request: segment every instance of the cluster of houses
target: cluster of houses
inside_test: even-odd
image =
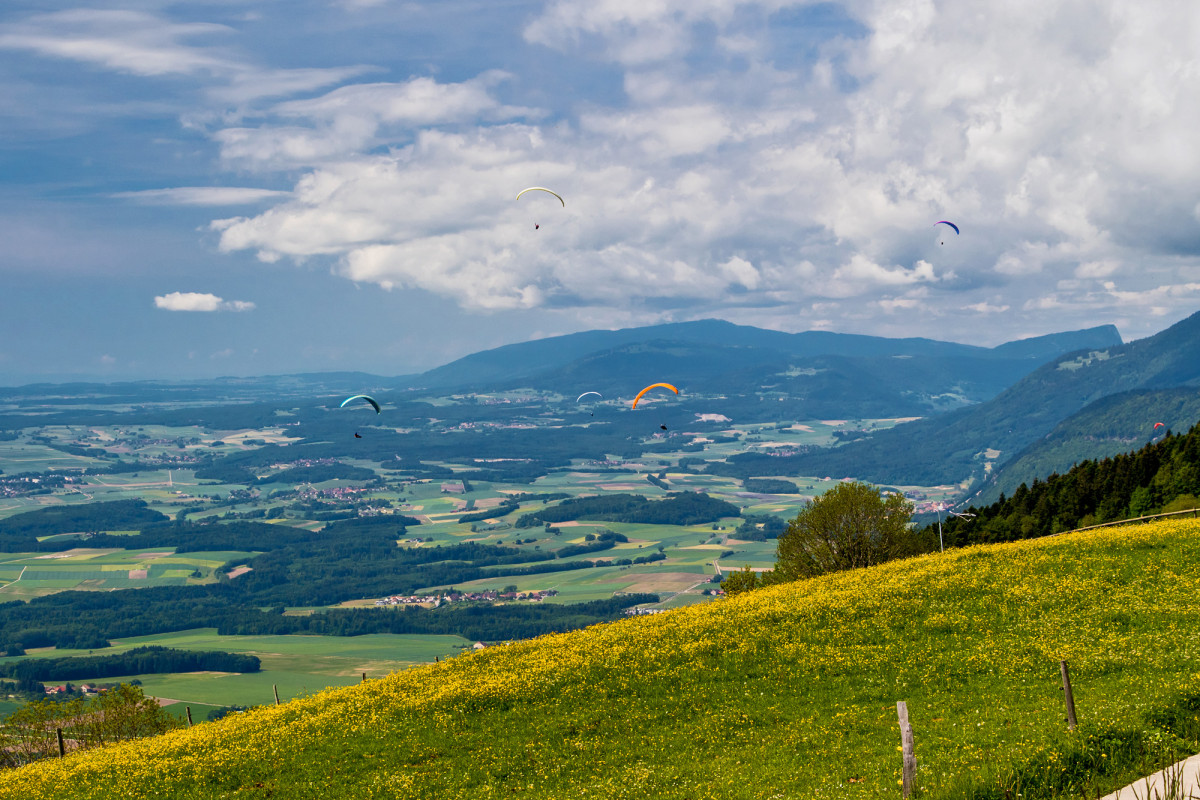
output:
[[[412,604],[431,604],[437,607],[444,603],[477,601],[482,602],[528,601],[539,602],[548,597],[556,596],[559,592],[553,589],[518,592],[501,592],[494,590],[474,592],[452,592],[436,595],[413,595],[405,596],[399,595],[382,598],[375,601],[375,606],[394,606]]]
[[[79,484],[85,482],[83,478],[78,476],[53,474],[42,477],[25,475],[19,476],[6,476],[0,475],[0,497],[15,497],[32,494],[40,494],[49,493],[52,489],[71,484]]]
[[[331,465],[340,463],[338,459],[331,457],[324,457],[322,458],[302,458],[289,462],[279,462],[269,465],[273,469],[280,470],[298,467],[307,467]]]
[[[476,404],[487,406],[505,404],[522,404],[534,402],[541,399],[535,395],[529,396],[503,397],[479,396],[474,397]]]
[[[591,466],[611,468],[627,466],[638,467],[645,466],[638,462],[633,462],[620,459],[606,459],[602,460],[591,460],[583,462],[585,466]]]
[[[45,695],[52,696],[80,693],[86,696],[94,696],[107,692],[110,687],[109,685],[104,685],[82,684],[76,687],[69,683],[56,686],[44,686]]]
[[[918,500],[915,504],[915,512],[919,514],[944,512],[949,508],[953,508],[950,504],[944,501],[922,500]],[[905,496],[909,499],[915,499],[911,493],[906,493]]]
[[[368,490],[361,487],[350,486],[342,487],[334,487],[319,489],[315,489],[309,486],[301,488],[297,488],[296,497],[301,500],[322,498],[323,499],[350,499]]]
[[[624,609],[623,614],[632,616],[656,614],[664,612],[664,609],[659,608],[635,607]]]

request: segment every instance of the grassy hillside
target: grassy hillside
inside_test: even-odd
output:
[[[1199,749],[1197,643],[1200,625],[1200,523],[1168,522],[937,554],[755,592],[718,603],[498,647],[160,737],[35,765],[0,777],[0,798],[378,797],[395,798],[565,797],[648,798],[898,797],[900,760],[895,701],[907,700],[915,731],[920,784],[931,797],[1005,797],[985,790],[1006,787],[1026,798],[1102,793],[1158,760]],[[1070,662],[1081,724],[1076,734],[1066,733],[1058,673],[1061,657]]]

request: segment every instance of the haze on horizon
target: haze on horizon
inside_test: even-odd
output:
[[[818,329],[887,336],[917,336],[982,345],[1112,322],[1127,341],[1154,333],[1200,308],[1200,155],[1197,151],[1200,7],[1184,0],[1016,2],[897,0],[695,2],[691,0],[540,0],[408,2],[337,0],[172,2],[168,0],[11,1],[0,7],[0,349],[0,384],[79,378],[113,380],[354,370],[390,375],[417,372],[500,344],[581,330],[711,318],[788,331]],[[529,185],[551,186],[567,200],[565,209],[549,196],[513,198]],[[960,237],[934,230],[938,219],[955,220]]]

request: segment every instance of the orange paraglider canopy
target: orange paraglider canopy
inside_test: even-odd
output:
[[[1164,423],[1160,422],[1156,422],[1154,426],[1153,426],[1155,430],[1159,427],[1165,427]]]
[[[679,393],[678,389],[672,385],[667,383],[655,383],[648,386],[639,392],[633,401],[632,408],[636,409],[639,400],[648,392],[652,389],[661,387],[668,389],[678,395]]]

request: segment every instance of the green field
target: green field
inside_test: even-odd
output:
[[[133,675],[95,679],[106,684],[140,679],[143,691],[151,696],[179,701],[193,706],[253,705],[274,703],[273,686],[277,686],[280,698],[284,700],[336,686],[346,686],[360,682],[364,671],[369,679],[379,678],[393,671],[455,655],[472,643],[458,636],[389,634],[374,634],[352,637],[286,635],[278,636],[220,636],[211,628],[116,640],[111,648],[100,651],[60,650],[49,648],[30,651],[26,658],[116,654],[136,647],[152,645],[188,650],[213,650],[254,655],[260,659],[262,667],[260,673],[200,673]],[[21,659],[0,658],[0,665]]]
[[[10,599],[34,597],[68,589],[101,590],[212,583],[214,570],[229,561],[247,559],[254,554],[248,551],[198,552],[175,555],[172,547],[154,552],[77,548],[56,553],[0,554],[0,598]],[[192,577],[197,570],[202,577]]]

